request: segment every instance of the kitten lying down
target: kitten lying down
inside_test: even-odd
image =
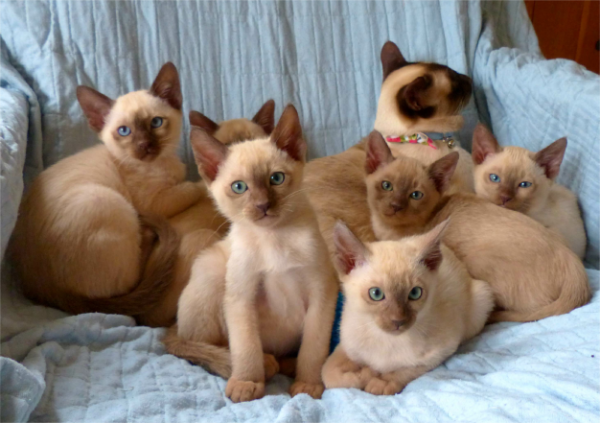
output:
[[[198,167],[219,209],[231,222],[231,230],[226,238],[203,252],[194,262],[189,283],[180,297],[176,326],[170,329],[163,342],[170,353],[205,366],[211,371],[229,379],[225,394],[235,402],[253,400],[263,396],[265,379],[278,371],[277,359],[298,352],[296,379],[290,389],[291,395],[305,393],[319,399],[324,389],[321,379],[321,368],[327,356],[338,288],[336,273],[331,263],[313,211],[301,187],[306,148],[296,110],[288,105],[270,137],[234,144],[228,148],[199,128],[193,128],[191,139]]]
[[[386,241],[364,244],[342,223],[338,223],[334,232],[338,268],[340,272],[345,301],[340,327],[340,343],[324,365],[322,375],[326,388],[358,388],[377,395],[388,395],[400,392],[411,381],[439,365],[456,351],[460,343],[474,336],[482,330],[493,306],[493,294],[487,283],[471,278],[464,265],[440,240],[448,222],[444,221],[427,233],[394,241]]]
[[[192,264],[200,252],[222,239],[229,229],[229,223],[223,215],[218,212],[204,182],[199,182],[205,193],[199,201],[184,211],[172,217],[169,222],[181,237],[181,242],[170,285],[158,304],[139,317],[140,324],[158,327],[168,327],[176,323],[177,304],[181,293],[189,281]],[[191,125],[200,127],[224,144],[228,145],[243,140],[248,140],[267,137],[273,129],[274,123],[274,110],[275,104],[272,99],[265,103],[251,120],[243,118],[227,120],[218,124],[199,112],[191,111],[189,115]]]
[[[428,131],[450,132],[462,128],[463,120],[459,113],[469,100],[471,93],[471,83],[468,77],[457,73],[443,65],[407,62],[395,44],[388,41],[383,47],[381,53],[383,80],[375,127],[380,128],[385,122],[388,135],[411,135],[417,132]],[[327,243],[330,253],[334,252],[332,230],[338,220],[343,220],[362,241],[375,241],[375,236],[372,230],[365,183],[365,140],[339,154],[313,160],[308,163],[305,174],[305,189],[317,214],[321,231]],[[451,190],[456,191],[472,191],[472,161],[469,154],[458,146],[451,149],[444,143],[436,143],[437,150],[425,145],[387,143],[395,154],[413,156],[424,163],[429,164],[453,151],[460,151],[459,171],[451,181]]]
[[[458,153],[452,153],[427,166],[413,159],[405,157],[394,158],[382,136],[374,130],[368,139],[367,168],[369,172],[366,182],[375,233],[379,240],[392,240],[425,232],[450,217],[450,221],[443,235],[443,241],[466,266],[473,278],[486,281],[493,289],[497,309],[491,314],[490,321],[532,321],[568,312],[587,303],[591,295],[586,272],[580,259],[564,245],[560,237],[529,217],[495,205],[472,194],[462,193],[444,196],[458,159]]]
[[[206,194],[196,183],[184,182],[185,169],[176,152],[180,137],[182,97],[177,69],[171,62],[163,66],[150,89],[125,94],[114,101],[89,87],[78,86],[77,97],[91,128],[97,132],[102,143],[61,160],[41,173],[25,195],[9,248],[9,255],[18,272],[24,293],[32,300],[73,313],[93,312],[120,313],[134,316],[144,313],[160,301],[169,284],[179,244],[177,235],[165,220],[184,210]],[[157,248],[153,247],[155,236],[159,239]]]
[[[576,195],[565,187],[554,182],[558,175],[567,145],[567,138],[561,138],[540,151],[535,153],[520,147],[512,146],[500,147],[495,137],[483,124],[476,127],[473,137],[473,151],[475,186],[477,195],[505,208],[520,212],[536,220],[549,229],[561,236],[567,246],[581,258],[585,256],[586,238],[584,226]]]

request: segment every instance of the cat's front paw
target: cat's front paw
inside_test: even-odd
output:
[[[277,360],[273,355],[269,354],[264,354],[264,365],[265,379],[268,380],[272,378],[274,376],[279,372],[279,364]]]
[[[392,381],[388,381],[375,377],[366,384],[365,391],[374,395],[392,395],[398,393],[402,391],[402,386],[398,382]]]
[[[229,378],[225,391],[226,396],[230,398],[235,403],[244,402],[262,398],[264,395],[265,385],[261,382],[244,381],[233,378]]]
[[[292,397],[302,393],[305,393],[315,399],[320,399],[323,393],[324,389],[324,385],[321,383],[311,383],[299,381],[295,381],[291,386],[289,392]]]

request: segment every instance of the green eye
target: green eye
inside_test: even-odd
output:
[[[414,191],[416,192],[411,193],[411,195],[410,195],[412,199],[419,200],[422,198],[423,198],[424,194],[423,193],[419,191]]]
[[[271,185],[280,185],[284,182],[285,178],[285,174],[281,172],[274,172],[270,177],[270,181]]]
[[[533,183],[526,181],[524,181],[519,184],[519,187],[523,188],[527,188],[533,185],[531,184]]]
[[[374,287],[369,289],[369,295],[372,300],[376,301],[380,301],[384,299],[385,297],[384,293],[383,292],[380,288],[376,287]]]
[[[237,194],[241,194],[245,192],[247,190],[247,186],[245,182],[241,181],[235,181],[231,186],[233,192]]]
[[[391,182],[387,181],[383,181],[381,184],[381,186],[384,190],[388,191],[392,191],[393,190],[393,186],[392,186]]]
[[[490,181],[494,182],[495,183],[499,183],[500,181],[500,177],[496,174],[490,174],[489,177]]]
[[[411,300],[418,300],[422,295],[422,288],[420,287],[413,287],[409,293],[408,297],[410,301]]]

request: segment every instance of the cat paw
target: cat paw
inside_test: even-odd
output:
[[[389,382],[375,377],[370,380],[365,387],[365,391],[374,395],[391,395],[401,392],[402,388],[399,383],[391,381]]]
[[[307,382],[295,381],[291,386],[289,392],[292,397],[302,393],[305,393],[315,399],[320,399],[323,393],[324,389],[324,385],[321,383],[316,384]]]
[[[273,355],[269,354],[264,354],[264,365],[265,379],[268,380],[272,378],[274,376],[279,372],[279,364],[275,357]]]
[[[230,398],[232,402],[236,403],[250,401],[262,398],[264,395],[265,384],[261,382],[244,381],[233,378],[229,378],[225,391],[226,396]]]

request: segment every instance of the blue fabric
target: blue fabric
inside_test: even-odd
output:
[[[25,185],[44,168],[73,153],[96,143],[74,98],[77,84],[89,84],[111,97],[149,86],[162,63],[172,60],[181,72],[185,111],[194,108],[217,120],[253,115],[268,97],[276,100],[278,114],[288,101],[298,106],[312,157],[338,153],[372,130],[381,78],[379,51],[386,39],[396,41],[409,60],[430,60],[446,64],[474,78],[475,96],[464,113],[467,123],[458,138],[468,141],[478,118],[491,125],[501,143],[520,145],[535,150],[566,134],[570,142],[559,180],[579,195],[590,242],[586,259],[594,295],[592,303],[565,315],[530,324],[493,324],[437,369],[412,382],[398,397],[377,397],[355,390],[328,390],[319,402],[303,395],[292,399],[286,393],[291,381],[280,374],[269,384],[264,400],[234,405],[223,395],[225,381],[166,353],[160,341],[165,330],[134,327],[132,318],[94,314],[66,317],[62,312],[30,304],[9,287],[9,268],[2,266],[1,420],[6,421],[284,421],[593,421],[600,415],[599,330],[598,268],[600,124],[600,78],[568,60],[544,61],[522,2],[441,1],[373,2],[224,2],[62,1],[0,2],[1,51],[0,132],[2,139],[2,249],[14,224],[25,175]],[[195,173],[185,125],[181,146],[182,157]]]

